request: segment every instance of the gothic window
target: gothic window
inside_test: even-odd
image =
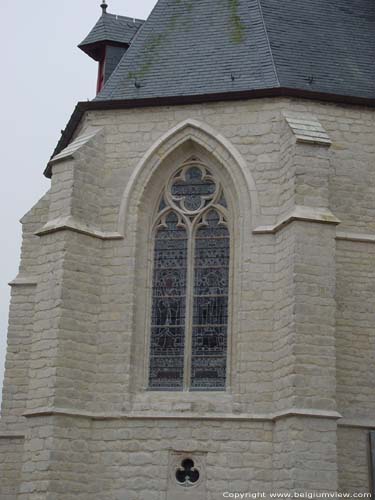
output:
[[[182,390],[201,391],[224,390],[226,386],[227,365],[228,309],[230,238],[227,219],[227,204],[222,186],[212,175],[208,168],[196,160],[191,160],[180,168],[171,178],[165,187],[161,196],[153,231],[152,307],[149,368],[149,390]]]

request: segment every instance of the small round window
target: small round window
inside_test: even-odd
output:
[[[200,471],[196,468],[194,460],[190,458],[186,458],[181,461],[180,465],[177,469],[175,475],[178,484],[184,487],[189,487],[193,486],[197,484],[200,478]]]

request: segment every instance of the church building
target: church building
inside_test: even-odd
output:
[[[375,0],[159,0],[147,21],[111,14],[104,0],[98,22],[78,47],[98,64],[97,95],[92,101],[78,103],[43,174],[51,180],[50,189],[22,219],[23,239],[19,275],[13,279],[0,430],[0,500],[219,500],[225,498],[268,498],[277,492],[307,498],[344,493],[353,498],[370,498],[375,485]]]

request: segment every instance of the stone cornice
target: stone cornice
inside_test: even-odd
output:
[[[355,418],[342,418],[338,424],[342,427],[359,428],[370,429],[375,429],[375,418],[363,418],[357,417]]]
[[[0,439],[24,439],[25,437],[25,433],[10,431],[0,431]]]
[[[275,234],[291,223],[295,221],[311,222],[316,223],[338,225],[341,221],[328,209],[303,206],[295,206],[295,208],[287,215],[283,217],[274,225],[270,225],[258,226],[253,230],[253,234]]]
[[[39,230],[35,234],[38,236],[42,236],[60,231],[68,230],[103,240],[116,240],[123,239],[123,237],[120,233],[114,232],[105,232],[93,226],[90,226],[78,220],[71,216],[65,217],[58,218],[48,222]]]
[[[253,230],[253,234],[275,234],[290,224],[295,221],[299,221],[338,225],[341,221],[329,210],[312,207],[296,206],[292,212],[282,218],[275,225],[266,225],[258,226]],[[119,240],[125,237],[118,232],[108,232],[102,231],[94,226],[90,226],[72,217],[65,217],[52,220],[48,222],[39,230],[34,234],[41,236],[64,230],[69,230],[104,240]],[[360,233],[344,231],[337,231],[336,236],[337,240],[362,242],[369,243],[375,243],[375,234],[367,233]],[[32,276],[28,277],[18,276],[8,284],[12,286],[19,285],[31,286],[36,285],[36,278]]]
[[[296,408],[292,408],[273,413],[237,413],[201,413],[203,414],[188,412],[159,412],[155,411],[118,413],[117,412],[99,413],[72,409],[52,407],[50,408],[40,408],[28,411],[22,415],[27,418],[50,416],[61,416],[87,418],[94,420],[117,420],[121,419],[128,420],[174,420],[178,419],[193,420],[220,420],[243,421],[265,421],[274,422],[282,418],[296,417],[313,418],[321,418],[338,420],[343,417],[335,411]]]
[[[324,418],[337,420],[342,418],[342,415],[336,411],[328,410],[313,409],[293,408],[282,410],[273,414],[272,420],[276,421],[283,418],[296,417]]]
[[[38,278],[36,276],[32,276],[24,275],[21,273],[14,279],[10,282],[8,283],[10,287],[19,286],[30,286],[32,287],[37,285]]]
[[[297,417],[324,418],[338,420],[338,426],[343,427],[365,429],[375,429],[375,418],[342,418],[338,412],[306,409],[291,409],[272,414],[205,414],[199,415],[195,414],[173,413],[168,414],[151,412],[145,413],[110,413],[106,414],[87,412],[83,412],[69,409],[55,408],[42,408],[25,413],[24,416],[29,418],[33,417],[50,416],[62,416],[88,418],[94,420],[116,420],[121,419],[144,420],[174,420],[178,419],[197,420],[219,420],[242,421],[265,421],[274,422],[282,418]],[[0,431],[0,439],[25,439],[25,433],[18,431]]]
[[[344,231],[337,231],[336,235],[336,239],[338,240],[349,241],[359,242],[370,243],[375,243],[375,234],[367,233],[359,233]]]

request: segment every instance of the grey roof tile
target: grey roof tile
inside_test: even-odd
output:
[[[180,0],[160,0],[147,21],[140,30],[121,62],[97,99],[127,99],[147,97],[178,95],[189,95],[244,90],[256,87],[265,87],[272,88],[278,84],[270,50],[257,0]]]
[[[261,0],[265,22],[281,86],[320,92],[371,98],[375,98],[375,1],[368,0]]]
[[[159,0],[149,18],[138,32],[126,54],[96,100],[138,99],[160,97],[224,93],[283,87],[335,94],[375,98],[375,1],[369,0]]]
[[[118,43],[130,44],[131,41],[144,21],[123,16],[119,16],[112,14],[106,13],[101,16],[96,24],[85,39],[79,44],[80,48],[103,41],[110,41]]]

